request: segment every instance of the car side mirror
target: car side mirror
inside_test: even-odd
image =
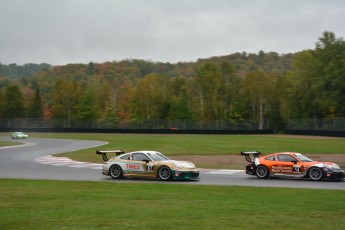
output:
[[[142,161],[147,163],[151,162],[149,160],[145,159],[144,159]]]
[[[295,160],[290,161],[295,164],[297,164],[297,161]]]

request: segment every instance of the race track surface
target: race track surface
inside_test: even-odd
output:
[[[345,190],[345,183],[341,181],[322,181],[316,182],[303,179],[258,179],[255,177],[247,175],[241,170],[221,170],[201,169],[200,180],[194,181],[177,181],[165,182],[154,179],[130,179],[114,180],[101,174],[101,165],[92,163],[71,161],[67,158],[62,158],[51,156],[60,153],[67,152],[99,146],[106,144],[105,142],[97,141],[72,140],[67,139],[31,138],[27,140],[20,140],[18,141],[26,144],[14,147],[13,146],[0,148],[0,178],[44,179],[51,180],[97,181],[104,181],[118,183],[164,183],[185,184],[208,185],[219,185],[228,186],[232,185],[245,186],[268,187],[303,188]],[[2,140],[9,141],[9,138],[2,138]]]

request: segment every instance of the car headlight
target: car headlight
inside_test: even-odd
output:
[[[179,169],[180,168],[182,167],[178,164],[176,163],[173,163],[174,166]]]

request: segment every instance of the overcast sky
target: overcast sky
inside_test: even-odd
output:
[[[81,63],[113,61],[119,61],[125,59],[140,59],[163,62],[195,61],[199,58],[204,58],[226,55],[237,52],[256,53],[261,50],[268,52],[289,53],[314,48],[317,41],[324,31],[333,31],[337,37],[345,38],[345,0],[339,0],[0,0],[0,63],[4,64],[47,63],[55,65],[61,65],[69,63]]]

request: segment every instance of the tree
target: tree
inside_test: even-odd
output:
[[[292,84],[290,102],[291,118],[313,118],[313,128],[319,128],[319,124],[318,120],[321,118],[345,117],[345,107],[344,103],[345,97],[345,44],[343,39],[337,39],[333,32],[324,32],[323,35],[316,44],[316,49],[304,51],[297,54],[293,65],[292,78]]]
[[[235,96],[239,89],[240,80],[235,74],[232,66],[228,63],[224,62],[219,65],[207,62],[203,64],[197,69],[197,73],[195,77],[195,89],[197,93],[198,97],[200,112],[200,118],[205,120],[224,119],[231,114],[231,110],[232,106]]]
[[[105,84],[101,86],[101,87],[98,94],[99,114],[99,121],[101,122],[103,127],[109,128],[110,127],[114,127],[118,122],[118,118],[116,113],[117,107],[117,95],[115,90],[111,88],[110,84]],[[114,87],[118,87],[116,84]]]
[[[10,119],[17,118],[21,118],[25,117],[24,101],[23,94],[18,85],[11,85],[6,88],[5,99],[4,114],[5,118],[12,118]]]
[[[54,91],[52,95],[52,110],[54,118],[60,119],[64,123],[60,123],[63,127],[70,128],[72,127],[72,119],[75,115],[75,112],[79,101],[80,93],[79,87],[75,81],[57,80],[55,84]]]
[[[332,118],[337,117],[344,117],[345,115],[345,45],[343,38],[337,38],[333,32],[325,31],[322,37],[320,37],[316,45],[316,50],[314,51],[314,55],[318,62],[318,71],[319,75],[318,82],[319,87],[322,89],[323,93],[320,98],[321,103],[323,103],[322,107],[325,109],[324,117]]]
[[[247,74],[244,80],[243,87],[243,96],[246,100],[249,108],[251,112],[251,118],[259,121],[258,129],[264,129],[265,120],[270,108],[272,100],[272,94],[274,87],[274,80],[271,76],[260,71],[261,72],[254,72]]]
[[[319,84],[319,73],[318,68],[319,64],[314,55],[313,51],[309,50],[308,51],[304,51],[297,54],[293,66],[294,70],[291,77],[292,83],[291,87],[290,106],[291,107],[290,111],[293,118],[307,118],[318,117],[322,111],[320,107],[320,96],[323,92]]]
[[[4,95],[2,90],[0,90],[0,118],[3,118],[4,117],[5,101],[6,101],[5,99],[5,95]]]
[[[189,100],[188,87],[186,79],[182,78],[172,78],[170,82],[169,86],[170,104],[169,119],[175,120],[176,119],[180,120],[183,119],[191,119],[191,113],[189,104]]]
[[[75,120],[79,122],[79,127],[94,127],[94,125],[98,117],[98,105],[96,102],[96,95],[95,90],[91,87],[89,87],[84,90],[81,95],[78,103],[76,106],[76,111],[74,116],[73,117]]]
[[[163,119],[167,118],[169,108],[166,107],[169,106],[168,88],[169,86],[169,78],[165,75],[149,74],[139,81],[136,90],[133,103],[134,103],[136,114],[138,118],[149,119]]]
[[[40,94],[40,92],[38,88],[36,88],[35,94],[31,101],[29,105],[29,117],[34,118],[39,118],[43,116],[43,105],[42,100]]]

